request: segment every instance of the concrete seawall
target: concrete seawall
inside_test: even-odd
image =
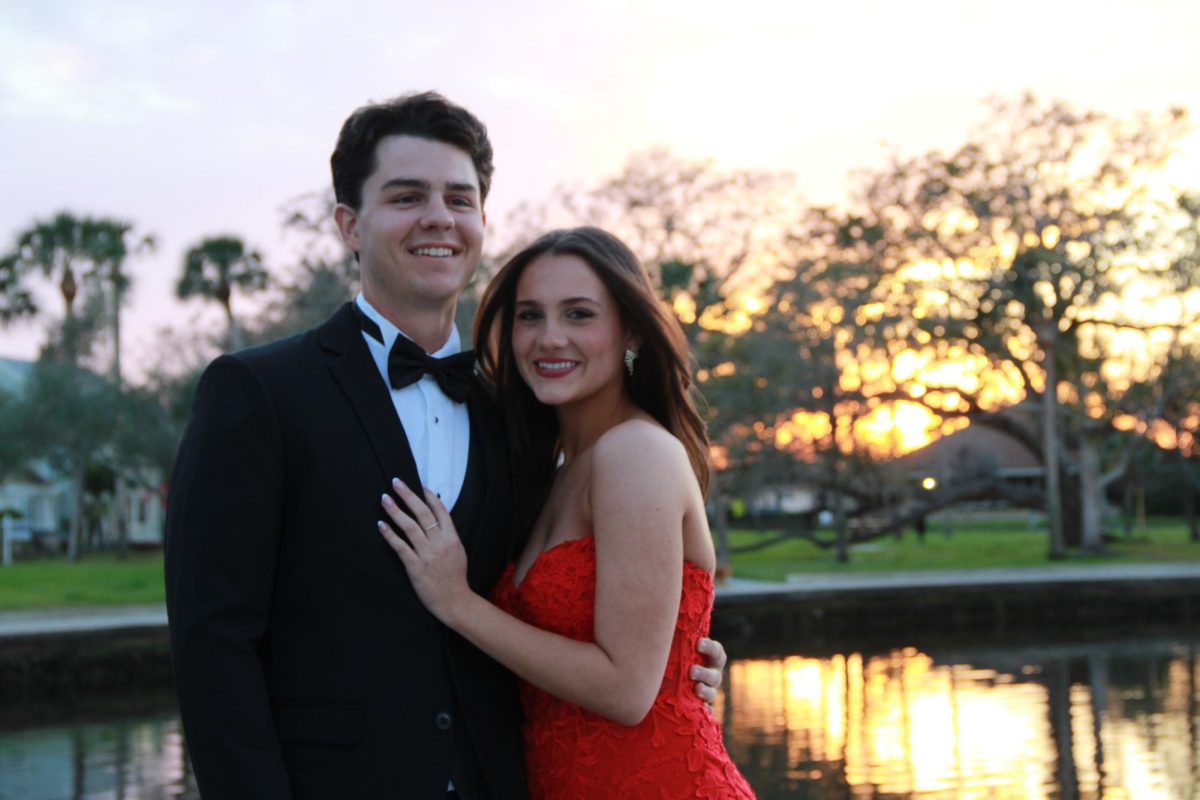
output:
[[[809,576],[778,584],[734,579],[717,591],[712,633],[735,655],[771,652],[837,652],[872,641],[894,645],[917,638],[944,637],[999,638],[1060,631],[1069,636],[1200,622],[1200,564],[1161,564],[960,571],[840,576]],[[94,700],[105,695],[143,696],[169,691],[171,680],[164,609],[158,605],[122,608],[0,612],[0,726],[13,726],[40,708]]]
[[[741,587],[737,582],[719,595],[713,619],[713,635],[731,647],[767,642],[803,646],[809,651],[839,648],[843,643],[894,639],[915,635],[995,637],[1011,634],[1058,631],[1075,634],[1150,625],[1179,625],[1200,622],[1200,564],[1152,565],[1074,566],[842,576],[806,576],[781,584]]]

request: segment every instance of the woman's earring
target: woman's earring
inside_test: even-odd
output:
[[[635,348],[631,347],[624,352],[624,364],[629,375],[632,376],[634,373],[634,363],[638,356],[638,352]]]

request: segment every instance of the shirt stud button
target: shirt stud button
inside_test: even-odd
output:
[[[450,729],[452,725],[452,718],[450,714],[446,712],[439,712],[435,718],[435,726],[440,730],[445,731]]]

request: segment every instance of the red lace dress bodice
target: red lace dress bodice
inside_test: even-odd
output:
[[[521,698],[525,719],[523,733],[530,800],[658,800],[754,798],[753,792],[727,755],[717,721],[694,691],[687,669],[697,660],[696,645],[709,629],[713,591],[711,575],[685,561],[680,607],[662,686],[650,711],[642,723],[628,728],[522,682]],[[593,641],[594,600],[596,576],[594,540],[590,537],[565,541],[541,553],[519,586],[514,586],[514,567],[510,564],[495,588],[492,598],[501,608],[532,625],[581,641]]]

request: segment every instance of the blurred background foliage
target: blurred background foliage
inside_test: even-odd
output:
[[[955,149],[912,155],[893,153],[883,164],[851,175],[852,197],[844,207],[814,207],[801,199],[789,174],[726,169],[659,149],[633,154],[618,173],[593,185],[561,187],[548,197],[524,204],[493,229],[484,265],[459,307],[459,329],[468,332],[479,292],[507,257],[547,228],[584,224],[600,225],[622,237],[645,262],[688,337],[708,418],[717,477],[711,501],[721,556],[762,543],[731,540],[726,523],[749,510],[774,516],[778,539],[804,539],[847,559],[850,545],[893,535],[966,501],[1000,503],[1045,515],[1045,553],[1054,558],[1097,552],[1145,508],[1185,516],[1190,542],[1199,540],[1195,505],[1200,479],[1200,187],[1173,184],[1171,162],[1192,125],[1181,109],[1118,118],[1028,96],[991,101],[988,118]],[[267,264],[255,246],[226,231],[198,235],[179,264],[178,297],[221,307],[220,328],[164,330],[156,359],[122,374],[120,322],[135,260],[155,242],[129,221],[62,212],[15,233],[0,261],[0,325],[39,324],[46,331],[41,355],[21,390],[0,387],[0,469],[11,471],[36,457],[73,479],[77,507],[82,510],[89,474],[101,474],[109,487],[166,480],[199,373],[216,353],[270,341],[318,325],[357,292],[357,265],[332,226],[332,196],[320,191],[288,203],[281,234],[295,242],[295,263]],[[1040,478],[1013,482],[986,457],[933,470],[908,456],[971,425],[993,430],[1038,464]],[[34,300],[38,283],[56,286],[62,306],[42,309]],[[71,557],[87,546],[80,521],[68,537]],[[777,500],[790,492],[809,498],[790,515]],[[233,297],[254,298],[255,314],[235,315]]]

